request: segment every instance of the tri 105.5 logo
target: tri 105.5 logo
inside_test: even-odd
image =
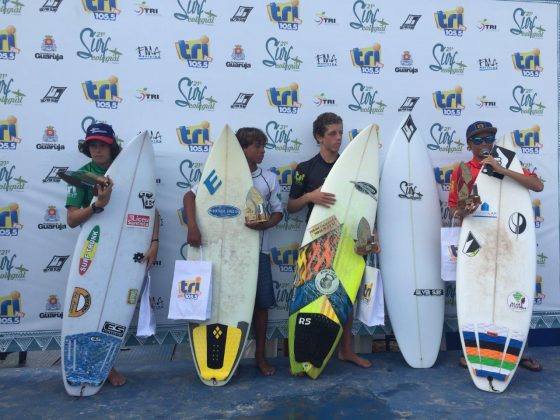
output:
[[[434,13],[435,22],[438,29],[443,30],[446,36],[463,37],[463,32],[467,29],[464,23],[464,11],[463,7],[458,7],[457,9],[445,11],[438,11]]]
[[[190,68],[208,68],[209,64],[212,60],[210,56],[210,40],[205,34],[199,38],[201,39],[189,40],[180,40],[175,43],[177,53],[180,60],[187,62]]]
[[[536,48],[529,52],[517,52],[512,54],[512,58],[513,64],[515,70],[521,71],[522,75],[526,77],[539,77],[541,72],[543,71],[543,67],[540,64],[540,50]]]
[[[19,230],[23,228],[23,226],[20,222],[19,204],[15,203],[11,203],[6,206],[0,206],[0,237],[4,236],[9,237],[13,237],[18,236]]]
[[[445,167],[435,167],[434,170],[435,179],[437,183],[440,187],[442,191],[450,191],[451,176],[455,165],[450,165]]]
[[[374,43],[372,47],[358,48],[353,48],[350,52],[352,62],[354,67],[360,67],[362,73],[371,74],[379,74],[382,67],[383,69],[383,64],[381,61],[381,45],[378,43]]]
[[[180,144],[188,147],[190,152],[209,152],[211,145],[213,144],[210,139],[210,124],[206,121],[204,121],[198,125],[188,126],[181,126],[176,129],[177,136]]]
[[[108,21],[116,21],[117,16],[121,11],[117,7],[117,0],[82,0],[82,4],[85,12],[89,13],[93,13],[95,19],[99,20]]]
[[[535,125],[529,129],[521,130],[512,130],[511,136],[514,146],[521,149],[521,153],[526,154],[539,154],[543,144],[541,141],[541,130],[539,125]]]
[[[213,111],[218,101],[211,96],[206,95],[208,86],[199,81],[193,80],[188,77],[182,77],[178,82],[178,89],[183,99],[179,99],[175,100],[175,104],[180,107],[184,107],[201,111]]]
[[[299,0],[293,0],[281,3],[279,2],[273,2],[267,5],[267,10],[270,21],[277,24],[279,29],[286,30],[298,30],[302,21],[299,17]]]
[[[279,182],[281,192],[289,192],[296,172],[295,170],[297,166],[297,162],[293,162],[290,164],[285,166],[279,167],[271,167],[270,171],[277,175],[278,180]]]
[[[11,115],[4,120],[0,120],[0,150],[16,150],[17,144],[21,143],[22,139],[18,137],[17,118]]]
[[[26,315],[22,311],[21,306],[21,295],[19,291],[14,291],[9,295],[0,297],[0,324],[20,324],[20,319]]]
[[[446,91],[440,91],[440,90],[433,92],[432,97],[433,97],[434,105],[437,110],[442,110],[443,115],[452,116],[460,116],[462,112],[465,108],[462,102],[462,98],[463,90],[461,86],[457,86],[455,89]]]
[[[123,101],[119,94],[119,82],[117,76],[110,76],[107,80],[95,81],[87,81],[82,83],[82,87],[87,101],[94,102],[97,108],[113,109],[117,109],[119,103]]]
[[[270,249],[270,255],[271,263],[273,267],[277,267],[281,272],[295,272],[295,265],[297,261],[298,255],[299,244],[295,242],[285,247],[274,247]]]
[[[16,28],[13,26],[9,26],[4,29],[0,30],[0,60],[15,60],[16,56],[20,51],[16,46]]]
[[[299,101],[299,85],[295,82],[286,87],[272,87],[266,91],[270,106],[277,108],[278,112],[282,114],[296,114],[302,105]]]

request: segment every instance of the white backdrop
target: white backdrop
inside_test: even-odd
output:
[[[159,343],[170,333],[176,341],[184,338],[184,328],[167,320],[167,307],[174,260],[182,258],[187,234],[181,212],[183,194],[199,179],[208,150],[226,122],[236,129],[245,125],[263,128],[269,139],[264,165],[278,174],[286,202],[295,164],[313,156],[318,150],[310,132],[313,119],[324,111],[336,112],[344,118],[345,146],[360,129],[373,122],[380,126],[381,158],[407,112],[411,112],[430,152],[440,193],[443,223],[450,222],[446,209],[448,182],[454,164],[470,157],[465,144],[465,128],[476,119],[488,120],[498,127],[498,135],[508,137],[527,169],[537,172],[545,184],[544,192],[533,195],[538,235],[537,312],[560,310],[558,211],[558,2],[470,1],[464,8],[451,1],[311,1],[272,3],[263,1],[223,2],[216,0],[193,0],[128,2],[115,0],[43,1],[37,2],[0,1],[0,352],[17,342],[20,349],[57,345],[62,314],[60,310],[77,230],[68,229],[64,207],[66,187],[55,174],[58,167],[76,169],[87,161],[76,149],[87,125],[98,119],[112,124],[120,139],[128,140],[143,129],[150,131],[157,159],[157,205],[162,215],[159,261],[153,270],[153,299],[158,319]],[[271,257],[278,305],[270,312],[270,336],[285,335],[288,298],[298,246],[304,228],[305,212],[288,216],[274,229]],[[448,285],[448,316],[454,317],[454,283]]]

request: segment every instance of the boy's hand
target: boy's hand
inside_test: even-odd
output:
[[[500,174],[504,174],[506,168],[505,168],[496,160],[491,156],[489,155],[481,161],[482,166],[483,165],[487,165],[491,166],[494,172]]]
[[[201,234],[197,226],[190,226],[192,227],[188,227],[187,238],[187,244],[194,247],[200,247],[202,241],[201,236]]]
[[[156,261],[159,245],[157,241],[152,241],[150,246],[141,261],[142,263],[146,262],[146,271],[149,271],[154,262]]]
[[[104,208],[108,204],[112,192],[113,182],[108,176],[107,181],[106,187],[96,183],[95,188],[97,192],[97,196],[96,207]]]
[[[327,192],[322,192],[320,187],[315,190],[306,194],[310,202],[321,205],[327,208],[335,204],[336,200],[335,194]]]
[[[269,228],[269,226],[268,221],[265,221],[261,222],[249,222],[251,223],[246,222],[245,225],[247,227],[251,229],[259,231],[263,231]]]

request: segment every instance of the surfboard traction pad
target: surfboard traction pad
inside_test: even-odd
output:
[[[246,339],[250,324],[246,322],[239,322],[237,327],[218,323],[208,324],[203,325],[194,323],[189,323],[189,330],[195,357],[195,361],[201,379],[215,385],[225,384],[233,374],[233,370],[241,356]]]
[[[480,323],[476,326],[473,324],[464,325],[461,329],[461,333],[464,341],[464,349],[467,360],[474,375],[478,377],[487,378],[491,389],[493,390],[491,382],[495,380],[503,382],[508,382],[513,375],[520,360],[520,355],[524,347],[525,335],[515,331],[509,331],[507,327],[502,327],[492,324]]]
[[[351,312],[360,284],[365,265],[364,259],[354,252],[354,241],[345,226],[340,224],[306,245],[299,250],[293,296],[289,309],[289,347],[291,370],[292,374],[304,372],[314,379],[319,376],[335,349],[342,334],[343,327]]]
[[[112,367],[117,356],[123,339],[101,332],[88,332],[66,336],[64,342],[64,372],[67,383],[72,386],[85,386],[100,387],[106,379]]]

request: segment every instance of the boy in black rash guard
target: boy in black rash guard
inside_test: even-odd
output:
[[[294,213],[308,206],[307,220],[309,220],[312,208],[316,204],[329,207],[335,203],[336,199],[334,194],[320,191],[323,183],[339,156],[339,151],[342,141],[342,118],[334,113],[323,113],[317,117],[313,124],[313,136],[320,146],[319,153],[311,159],[297,165],[293,184],[291,188],[287,207],[288,213]],[[371,368],[371,362],[355,353],[352,348],[352,326],[353,316],[351,313],[343,328],[343,333],[338,355],[338,359],[348,361],[364,368]]]

